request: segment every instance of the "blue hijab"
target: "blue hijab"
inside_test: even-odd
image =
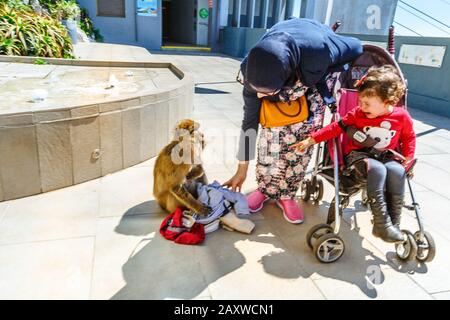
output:
[[[361,42],[355,38],[341,36],[333,32],[331,28],[314,20],[295,18],[278,23],[271,28],[250,51],[242,62],[241,67],[247,89],[254,92],[256,88],[262,88],[261,92],[271,92],[286,86],[292,85],[299,76],[302,83],[309,87],[315,85],[324,78],[327,73],[334,69],[339,70],[342,66],[358,57],[362,52]]]
[[[258,88],[260,92],[270,92],[280,88],[290,80],[294,80],[296,73],[295,71],[300,60],[300,50],[295,43],[295,40],[287,33],[281,32],[271,34],[259,42],[249,53],[246,68],[246,72],[243,72],[245,80],[254,88]]]

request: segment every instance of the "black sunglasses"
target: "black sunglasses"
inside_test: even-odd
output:
[[[259,93],[265,94],[270,96],[274,95],[283,90],[286,90],[290,88],[291,87],[283,87],[279,89],[268,92],[263,92],[259,90],[255,90],[250,84],[249,86],[255,91]],[[246,82],[245,83],[245,79],[240,77],[241,73],[241,69],[239,69],[236,77],[236,81],[242,85],[245,86]],[[296,75],[298,80],[300,80],[300,75],[297,69],[296,71]]]
[[[273,91],[268,92],[264,92],[260,90],[257,90],[250,85],[248,84],[247,83],[248,87],[250,87],[256,92],[264,94],[271,96],[276,94],[282,89],[278,89]],[[241,73],[241,72],[240,68],[236,77],[236,81],[242,85],[245,86],[246,83],[244,79],[240,77]]]

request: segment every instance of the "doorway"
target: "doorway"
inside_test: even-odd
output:
[[[190,48],[188,49],[202,48],[207,49],[208,42],[209,22],[208,0],[162,0],[162,49],[177,49]]]
[[[171,1],[162,1],[162,44],[166,43],[170,41],[170,26],[171,22],[170,18],[171,6]]]

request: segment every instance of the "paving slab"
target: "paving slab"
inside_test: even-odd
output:
[[[201,266],[206,280],[209,284],[209,290],[213,299],[267,299],[294,300],[323,299],[325,298],[283,243],[271,231],[270,225],[262,221],[257,221],[255,232],[250,236],[244,238],[236,233],[228,234],[223,231],[215,233],[208,238],[215,243],[201,248],[195,248],[199,257],[206,256],[212,262],[210,266],[206,265]],[[231,268],[229,261],[235,261],[237,268]],[[217,274],[225,274],[216,281]]]
[[[89,298],[94,248],[94,237],[86,237],[63,240],[35,242],[13,245],[0,245],[0,299],[4,300],[29,299],[75,299],[80,300]]]
[[[160,221],[162,217],[147,214],[142,215],[102,218],[98,220],[96,233],[95,252],[95,259],[93,267],[91,299],[110,299],[124,288],[127,284],[123,271],[123,266],[138,253],[157,236],[159,236],[158,229]],[[158,275],[150,271],[153,263],[149,263],[150,270],[134,270],[139,273],[134,276],[151,279],[156,282]],[[135,295],[136,298],[152,298],[149,296],[143,296],[139,297]]]
[[[386,256],[383,259],[387,262],[384,269],[392,269],[409,277],[422,288],[429,293],[445,291],[450,289],[450,280],[447,276],[448,270],[448,265],[450,265],[450,240],[442,236],[440,232],[436,230],[435,223],[426,223],[424,227],[432,236],[435,242],[436,248],[436,256],[432,262],[424,264],[417,261],[405,262],[400,260],[397,256],[393,245],[386,243],[379,239],[375,238],[371,235],[372,225],[370,221],[370,212],[360,211],[356,213],[358,216],[359,233]],[[413,233],[417,232],[419,228],[414,214],[404,210],[402,216],[401,228],[409,231]],[[349,215],[346,215],[347,221]]]
[[[134,168],[143,167],[148,167],[152,168],[149,170],[153,171],[153,169],[156,159],[156,157],[154,157],[150,159],[142,162],[141,163],[134,166]]]
[[[433,230],[428,228],[427,232],[430,232],[435,242],[436,248],[436,255],[433,261],[425,264],[422,264],[415,261],[407,264],[403,264],[403,267],[395,269],[401,272],[407,273],[410,278],[428,292],[431,293],[445,291],[450,291],[450,280],[448,276],[448,269],[450,265],[450,241],[441,237],[439,233],[434,232]]]
[[[9,204],[10,203],[4,202],[0,202],[0,224],[5,214],[6,209]]]
[[[426,163],[419,163],[415,169],[414,167],[414,181],[415,181],[425,187],[437,194],[438,194],[450,200],[450,188],[443,186],[447,186],[450,180],[450,173],[447,171],[437,166]]]
[[[34,196],[11,201],[4,212],[4,216],[0,223],[0,244],[22,243],[26,242],[73,238],[78,237],[94,236],[97,213],[99,208],[98,180],[89,181],[89,182],[68,188],[50,192]]]
[[[446,173],[450,173],[450,166],[448,165],[450,162],[450,154],[441,154],[437,155],[421,155],[420,157],[419,164],[422,163],[439,168],[439,169],[448,172]]]
[[[153,168],[143,166],[139,166],[126,169],[114,174],[108,175],[100,179],[99,194],[99,217],[108,217],[137,214],[158,212],[162,209],[153,202]]]
[[[365,299],[396,300],[432,300],[433,298],[424,290],[419,287],[409,278],[393,270],[387,269],[388,270],[383,270],[382,283],[378,285],[371,285],[369,290],[374,292],[373,296],[364,295],[357,285],[347,282],[337,281],[331,278],[318,280],[315,283],[328,299],[360,300]]]
[[[448,235],[448,231],[450,226],[450,222],[448,218],[450,213],[450,200],[443,196],[434,192],[424,191],[414,192],[415,198],[416,196],[416,201],[420,204],[422,217],[425,224],[431,227],[442,235],[446,239],[450,240],[450,235]],[[405,211],[412,216],[414,216],[414,212],[411,212]]]
[[[417,156],[431,154],[448,154],[450,145],[450,140],[440,136],[434,135],[428,135],[417,138],[416,154]]]
[[[286,222],[282,217],[281,211],[272,204],[268,205],[264,212],[265,219],[276,230],[275,236],[280,238],[286,245],[304,269],[313,280],[325,279],[334,279],[338,283],[345,282],[356,286],[362,294],[370,298],[377,297],[377,290],[370,289],[367,285],[367,276],[371,274],[372,270],[381,270],[387,267],[387,262],[384,254],[369,242],[355,230],[351,230],[349,224],[343,222],[339,234],[343,241],[346,247],[344,254],[336,263],[326,264],[320,263],[316,258],[306,242],[306,236],[311,227],[317,224],[325,222],[326,217],[324,208],[312,208],[308,205],[302,205],[305,212],[305,222],[301,225],[292,225]],[[319,209],[322,213],[318,214]]]
[[[162,219],[153,219],[143,216],[137,217],[127,217],[119,222],[114,230],[123,237],[131,235],[135,237],[135,243],[131,249],[126,252],[127,258],[115,267],[121,266],[124,285],[109,298],[113,299],[189,299],[194,298],[204,289],[206,285],[200,272],[198,259],[193,259],[195,247],[179,245],[166,240],[159,235],[158,231]],[[137,246],[136,236],[140,236],[150,234]],[[127,240],[118,247],[119,253],[131,240]],[[138,218],[141,222],[135,223]],[[144,223],[143,218],[148,219]],[[107,240],[109,246],[111,240]]]
[[[446,291],[448,292],[445,292],[433,294],[433,297],[437,300],[450,300],[450,291]]]

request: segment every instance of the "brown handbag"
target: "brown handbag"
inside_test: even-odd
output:
[[[261,111],[260,112],[260,123],[263,127],[268,128],[285,126],[293,124],[302,122],[308,119],[309,114],[309,110],[306,98],[303,94],[299,99],[293,101],[287,102],[272,102],[266,99],[262,99]]]

